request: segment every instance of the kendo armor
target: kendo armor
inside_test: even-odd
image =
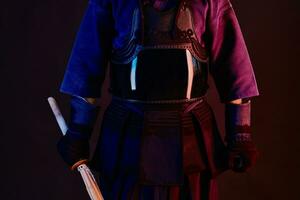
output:
[[[199,41],[196,36],[191,11],[186,0],[178,0],[176,5],[164,11],[160,11],[152,7],[149,3],[145,3],[133,13],[132,28],[131,34],[126,44],[120,49],[114,49],[112,55],[110,75],[111,81],[110,92],[114,95],[122,98],[144,100],[161,100],[184,99],[189,99],[203,96],[206,92],[208,87],[207,83],[208,69],[208,58],[205,48],[201,46]],[[140,22],[143,26],[138,26]],[[138,27],[142,27],[140,31]],[[140,9],[143,12],[139,13]]]

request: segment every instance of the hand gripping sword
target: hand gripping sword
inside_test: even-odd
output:
[[[81,175],[91,200],[104,200],[104,199],[99,188],[95,179],[92,173],[88,167],[84,162],[78,161],[82,163],[77,168]],[[68,128],[64,119],[57,104],[55,99],[53,97],[49,97],[48,100],[48,102],[54,114],[60,129],[61,129],[62,134],[65,135]]]

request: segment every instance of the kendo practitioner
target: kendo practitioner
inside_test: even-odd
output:
[[[83,160],[89,161],[89,141],[96,117],[100,107],[96,102],[101,98],[101,89],[107,68],[109,69],[110,83],[109,91],[112,96],[112,100],[104,112],[98,143],[89,165],[100,173],[99,184],[105,200],[218,200],[216,177],[228,169],[238,172],[245,172],[255,164],[258,153],[251,136],[250,111],[250,99],[259,95],[255,77],[246,46],[235,13],[229,0],[90,0],[79,30],[60,89],[61,92],[71,95],[71,114],[68,133],[60,139],[57,146],[59,152],[68,165],[73,169]],[[213,112],[205,97],[208,87],[208,72],[212,75],[218,91],[220,101],[225,104],[225,122],[226,128],[225,141],[223,141],[218,130]]]

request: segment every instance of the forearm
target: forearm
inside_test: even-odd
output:
[[[100,99],[101,98],[85,98],[86,101],[91,104],[95,105],[99,105]]]
[[[232,101],[228,102],[231,104],[241,104],[242,103],[242,99],[237,99]]]
[[[100,98],[96,98],[84,97],[85,98],[78,96],[76,96],[82,99],[86,102],[93,105],[99,105],[100,103]]]
[[[239,99],[237,99],[227,102],[227,104],[233,104],[238,105],[239,104],[248,103],[250,100],[250,98],[242,98],[244,99],[241,98]]]

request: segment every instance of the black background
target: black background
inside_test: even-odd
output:
[[[29,199],[33,200],[88,199],[85,189],[78,173],[70,172],[57,154],[55,145],[60,134],[56,123],[47,103],[47,97],[52,96],[56,97],[64,114],[68,117],[68,96],[61,94],[58,90],[79,24],[87,4],[87,0],[66,0],[62,1],[54,0],[27,0],[25,1],[0,1],[0,8],[0,111],[0,150],[1,154],[0,175],[0,199]],[[253,128],[255,141],[261,152],[261,156],[256,166],[249,173],[239,174],[228,172],[219,177],[220,195],[220,200],[263,200],[268,199],[275,200],[284,199],[293,200],[299,199],[298,191],[299,173],[300,164],[299,159],[299,142],[300,138],[299,127],[299,61],[300,55],[299,40],[300,34],[299,27],[300,23],[299,0],[262,0],[242,1],[232,0],[233,4],[241,25],[254,67],[261,95],[253,101]],[[220,128],[222,129],[222,107],[215,98],[216,93],[213,89],[210,93],[210,98],[219,119]],[[102,102],[103,109],[110,100],[105,88]],[[101,122],[101,113],[99,117],[98,129]]]

